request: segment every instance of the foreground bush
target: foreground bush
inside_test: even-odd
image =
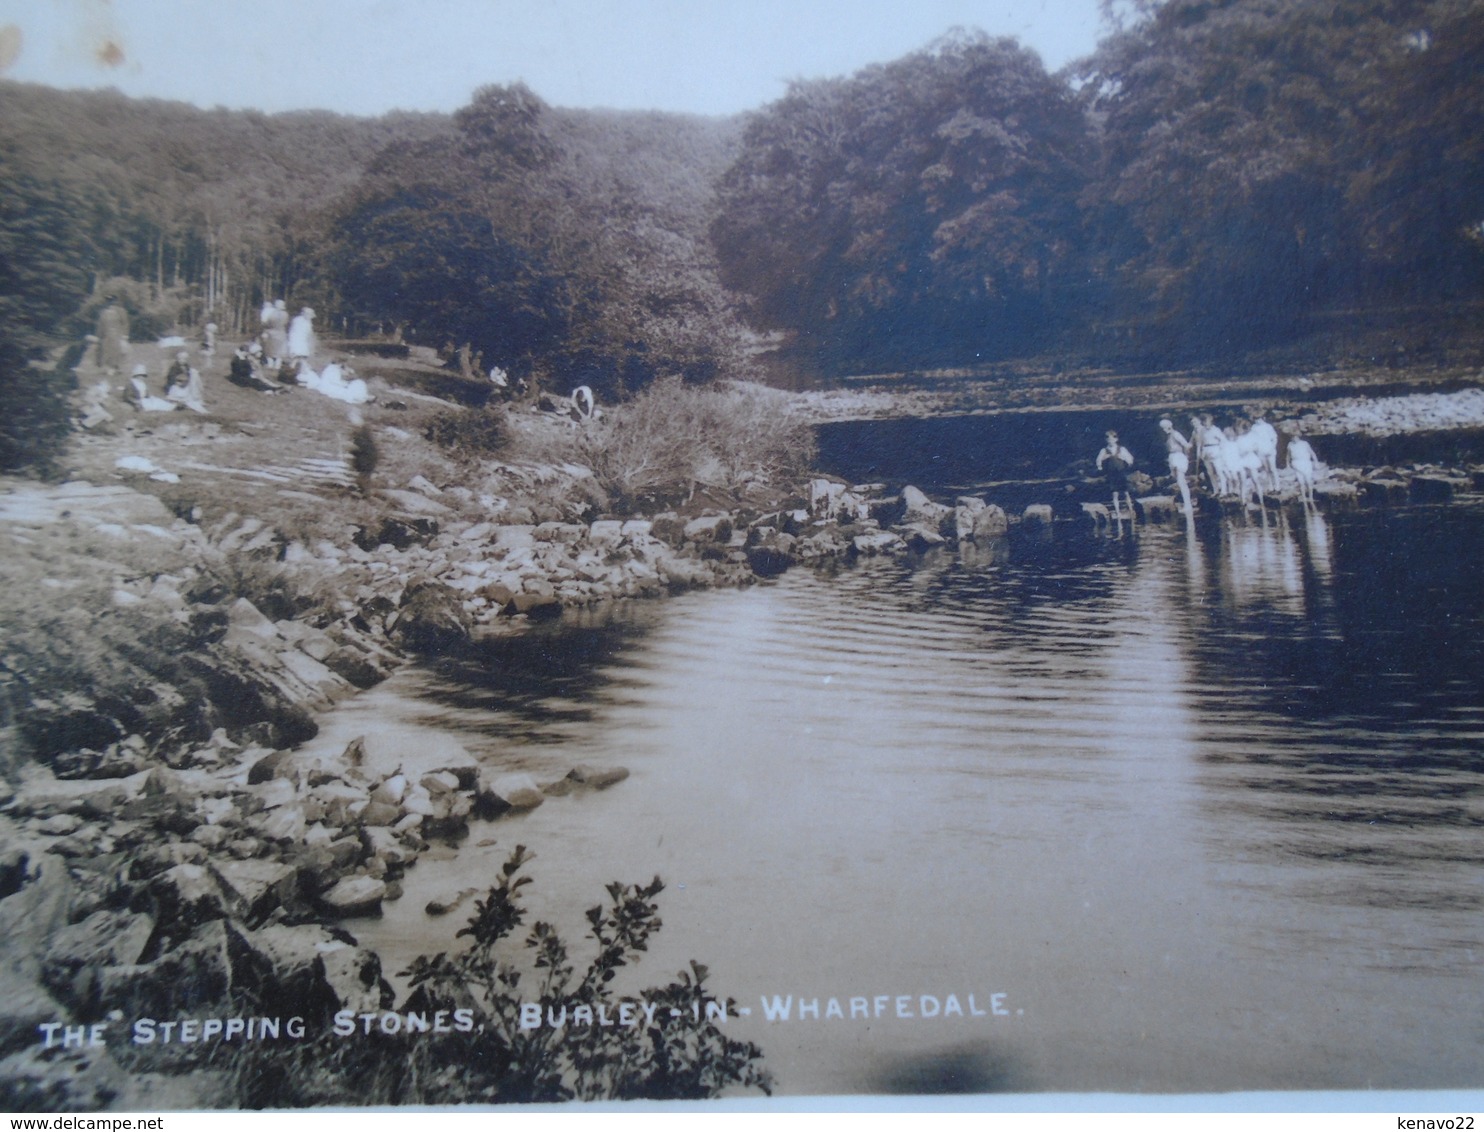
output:
[[[342,1038],[330,1033],[293,1048],[248,1046],[234,1070],[238,1103],[246,1107],[389,1104],[507,1103],[613,1099],[703,1099],[733,1088],[772,1090],[757,1046],[725,1037],[715,1015],[736,1016],[734,1003],[714,998],[705,986],[706,968],[695,963],[668,985],[627,995],[615,991],[621,969],[635,964],[662,923],[654,899],[664,887],[658,877],[648,885],[608,885],[609,903],[586,911],[594,951],[580,970],[553,926],[538,921],[518,947],[512,939],[526,918],[518,892],[532,881],[522,870],[531,858],[520,845],[502,867],[500,877],[458,936],[470,940],[462,952],[418,958],[406,972],[413,986],[403,1012],[471,1011],[473,1022],[463,1032],[386,1035],[377,1028]],[[621,1010],[638,1024],[597,1024],[597,1018],[619,1019]]]

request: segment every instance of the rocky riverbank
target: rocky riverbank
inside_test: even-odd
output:
[[[97,426],[77,451],[73,479],[52,486],[17,479],[0,485],[3,729],[0,733],[0,987],[0,1096],[12,1109],[125,1107],[165,1097],[180,1107],[235,1104],[233,1048],[134,1041],[139,1019],[328,1018],[340,1009],[375,1013],[395,1005],[378,958],[355,942],[355,921],[395,898],[420,856],[558,795],[608,788],[626,777],[623,767],[575,766],[546,782],[454,752],[389,752],[361,742],[329,754],[304,754],[321,714],[415,656],[454,651],[481,634],[508,633],[582,605],[706,586],[747,584],[801,565],[1002,540],[1013,530],[1098,525],[1105,491],[1091,475],[1009,511],[988,494],[935,501],[916,488],[817,480],[725,496],[698,486],[685,505],[639,517],[606,514],[589,468],[571,464],[454,464],[424,445],[386,389],[373,436],[386,456],[370,492],[352,483],[346,418],[315,404],[307,415],[268,399],[273,417],[213,418],[124,419]],[[1331,471],[1319,484],[1320,505],[1332,507],[1439,501],[1484,490],[1484,467],[1417,465]],[[1167,483],[1142,476],[1135,485],[1147,518],[1174,512]],[[1466,426],[1484,409],[1470,400],[1404,418]],[[438,899],[427,914],[449,914],[473,893]],[[286,435],[300,444],[292,461],[282,455]],[[1334,421],[1359,408],[1331,406]]]

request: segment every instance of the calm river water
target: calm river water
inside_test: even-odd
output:
[[[602,793],[553,799],[525,817],[477,827],[459,853],[420,862],[383,919],[353,925],[395,971],[410,955],[446,948],[463,915],[433,921],[421,910],[429,894],[485,882],[517,841],[535,849],[530,907],[578,936],[606,881],[664,877],[663,928],[642,968],[658,984],[695,958],[710,965],[716,988],[753,1012],[726,1025],[762,1045],[780,1091],[1219,1091],[1232,1089],[1477,1087],[1484,1083],[1484,559],[1484,511],[1460,505],[1322,516],[1300,512],[1102,536],[1068,523],[1046,536],[816,573],[797,568],[774,583],[620,607],[480,647],[456,662],[403,674],[330,717],[323,743],[369,732],[378,744],[460,743],[476,755],[553,778],[577,762],[631,767],[631,779]],[[766,1021],[762,1000],[791,997],[790,1021]]]

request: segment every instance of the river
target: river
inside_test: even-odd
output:
[[[359,733],[404,746],[459,742],[478,757],[554,779],[575,763],[629,766],[633,777],[604,792],[553,798],[526,816],[478,825],[462,847],[422,859],[382,919],[352,925],[393,972],[415,954],[447,948],[466,914],[428,918],[427,895],[486,883],[517,841],[536,851],[528,904],[575,939],[607,881],[664,877],[663,926],[642,966],[656,984],[697,958],[750,1015],[730,1018],[727,1032],[759,1042],[782,1093],[974,1091],[1188,1091],[1477,1087],[1484,1082],[1484,880],[1483,511],[1458,505],[1321,514],[1301,511],[1100,534],[1074,523],[996,544],[816,572],[800,569],[751,588],[624,604],[481,645],[455,661],[406,671],[330,716],[321,742],[332,747]],[[763,1013],[788,997],[788,1022]]]

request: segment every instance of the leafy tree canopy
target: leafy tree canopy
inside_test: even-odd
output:
[[[1068,283],[1080,256],[1077,203],[1091,158],[1085,122],[1069,90],[1046,73],[1037,56],[1010,40],[956,32],[925,50],[845,79],[800,83],[750,122],[740,158],[724,177],[713,231],[726,282],[757,297],[756,313],[764,324],[818,334],[822,346],[848,362],[939,353],[997,353],[1035,340]]]

